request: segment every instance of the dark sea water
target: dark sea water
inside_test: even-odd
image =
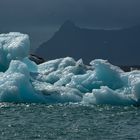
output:
[[[100,140],[110,140],[114,139],[118,140],[134,140],[140,139],[140,108],[135,107],[131,106],[127,107],[120,106],[86,106],[75,104],[59,104],[55,105],[35,104],[12,104],[2,103],[0,106],[0,140],[91,140],[95,139]]]

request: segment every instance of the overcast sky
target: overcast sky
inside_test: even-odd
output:
[[[103,28],[122,27],[140,24],[140,0],[0,0],[0,32],[18,31],[30,34],[32,48],[33,47],[36,47],[42,42],[46,40],[52,36],[53,32],[57,30],[59,27],[65,20],[70,19],[78,25],[84,27],[97,28],[101,27]]]

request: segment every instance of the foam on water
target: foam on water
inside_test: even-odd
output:
[[[29,102],[52,103],[79,102],[85,104],[100,104],[123,105],[140,105],[140,71],[123,72],[120,68],[109,63],[108,61],[99,59],[91,61],[90,66],[84,65],[83,60],[76,61],[72,58],[68,57],[49,61],[39,65],[37,65],[33,62],[27,58],[29,51],[30,44],[28,35],[23,34],[19,33],[11,33],[7,34],[1,34],[0,37],[0,86],[0,102]]]

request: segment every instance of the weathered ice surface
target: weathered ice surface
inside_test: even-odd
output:
[[[10,33],[8,34],[1,34],[0,37],[0,98],[0,102],[35,102],[52,104],[53,103],[59,103],[74,102],[84,104],[100,104],[123,105],[140,105],[140,71],[137,70],[129,72],[125,72],[118,67],[111,64],[106,60],[98,59],[91,61],[89,65],[85,65],[81,59],[77,61],[70,57],[56,59],[51,61],[45,62],[39,65],[28,59],[30,43],[28,35],[20,34],[22,33]]]

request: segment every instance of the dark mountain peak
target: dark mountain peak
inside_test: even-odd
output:
[[[140,64],[139,59],[139,55],[140,37],[140,30],[139,25],[137,26],[127,28],[123,28],[118,30],[114,29],[109,30],[91,29],[81,28],[77,26],[72,22],[68,20],[67,20],[54,35],[50,40],[44,43],[37,49],[36,54],[41,56],[48,60],[53,59],[65,57],[69,56],[74,58],[77,60],[81,58],[83,58],[84,62],[87,63],[94,59],[106,59],[115,64],[128,65]]]
[[[77,27],[72,21],[68,20],[66,20],[62,25],[60,28],[60,30],[70,30]]]

